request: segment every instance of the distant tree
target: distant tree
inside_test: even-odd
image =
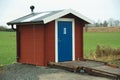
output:
[[[14,30],[10,28],[9,30],[8,28],[4,26],[0,26],[0,31],[5,31],[14,32]]]
[[[108,21],[109,26],[113,26],[114,20],[113,18],[110,18]]]
[[[99,27],[99,23],[96,22],[95,25],[97,27]]]
[[[106,27],[108,26],[108,22],[106,20],[103,22],[103,26]]]
[[[96,27],[100,27],[101,25],[101,21],[99,19],[95,24]]]
[[[119,20],[115,20],[114,22],[114,26],[119,26],[120,22]]]
[[[102,22],[99,20],[95,23],[93,25],[89,25],[92,27],[102,27],[115,26],[120,26],[120,21],[118,20],[116,20],[112,18],[109,19]]]
[[[101,28],[103,25],[102,21],[99,25]]]
[[[6,29],[6,27],[2,26],[0,26],[0,31],[5,31]]]

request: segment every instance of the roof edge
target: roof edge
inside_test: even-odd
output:
[[[86,21],[89,23],[93,24],[94,22],[94,21],[83,15],[79,13],[72,9],[68,9],[73,12],[73,14]]]
[[[32,24],[37,24],[35,23],[40,24],[45,24],[52,21],[62,17],[63,16],[67,15],[68,14],[72,14],[81,19],[88,23],[92,23],[91,24],[95,22],[93,21],[81,14],[72,9],[63,9],[65,10],[61,10],[61,11],[51,15],[52,16],[48,16],[44,18],[43,19],[38,21],[34,21],[24,22],[20,21],[22,18],[27,17],[25,19],[29,18],[30,16],[34,16],[40,13],[33,14],[29,14],[27,15],[12,21],[8,22],[7,25],[11,25],[24,24],[29,24],[27,23]],[[49,12],[50,12],[50,11],[49,10]]]
[[[44,24],[45,24],[59,18],[70,13],[80,18],[89,23],[93,24],[95,22],[93,21],[79,13],[72,9],[66,9],[68,10],[63,10],[63,11],[56,14],[52,16],[46,17],[48,18],[43,19]]]
[[[15,25],[28,24],[44,24],[44,22],[42,21],[38,21],[36,22],[23,22],[19,23],[21,22],[15,23],[9,23],[8,21],[7,25]]]

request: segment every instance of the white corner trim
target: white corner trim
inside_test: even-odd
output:
[[[57,25],[57,20],[55,20],[55,62],[58,62],[58,43],[57,45],[58,41],[57,39],[58,37]]]
[[[58,24],[57,26],[58,22],[59,21],[72,21],[72,59],[74,62],[75,58],[75,20],[72,18],[59,18],[61,19],[56,19],[55,22],[55,62],[58,62]]]

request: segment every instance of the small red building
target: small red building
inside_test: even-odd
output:
[[[13,21],[7,23],[7,24],[12,26],[13,30],[14,29],[14,25],[16,25],[15,31],[16,29],[17,45],[17,62],[31,64],[41,66],[47,66],[48,62],[55,62],[70,61],[74,60],[83,59],[83,27],[88,23],[92,23],[92,21],[84,16],[71,9],[66,10],[51,11],[36,13],[32,13],[23,17],[17,19]]]

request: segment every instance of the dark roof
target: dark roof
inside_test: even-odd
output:
[[[80,18],[89,23],[93,23],[93,21],[84,16],[79,13],[78,13],[75,11],[71,9],[67,9],[69,10],[64,10],[50,11],[43,12],[37,13],[32,13],[17,19],[9,22],[6,24],[11,25],[16,24],[31,23],[36,23],[45,24],[51,21],[59,18],[67,14],[71,14],[70,13]]]

